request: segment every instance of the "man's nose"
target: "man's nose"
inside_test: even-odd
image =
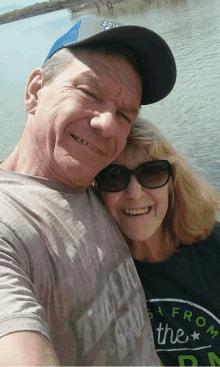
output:
[[[91,128],[96,129],[98,129],[102,135],[102,136],[107,137],[112,137],[118,134],[118,124],[116,114],[114,110],[113,111],[105,110],[107,111],[97,112],[95,115],[91,120],[90,124]]]
[[[131,198],[135,200],[137,200],[141,198],[142,196],[146,194],[146,189],[144,189],[137,180],[136,176],[132,174],[130,180],[128,187],[125,189],[125,193]]]

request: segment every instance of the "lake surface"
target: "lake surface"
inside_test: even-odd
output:
[[[163,100],[153,105],[142,107],[140,115],[157,125],[180,151],[186,156],[191,165],[199,171],[201,175],[210,179],[220,191],[220,29],[220,11],[219,0],[166,0],[148,0],[138,6],[133,3],[128,5],[122,3],[113,14],[121,22],[144,26],[156,32],[166,40],[173,52],[176,60],[178,73],[176,85],[170,95]],[[0,26],[0,159],[4,159],[12,150],[19,138],[24,127],[26,116],[23,101],[26,81],[30,72],[36,67],[41,66],[54,41],[72,26],[72,22],[68,9],[31,18]],[[105,15],[109,15],[106,9]]]

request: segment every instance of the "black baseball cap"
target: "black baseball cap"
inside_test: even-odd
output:
[[[172,52],[166,42],[156,33],[144,27],[129,25],[124,25],[112,19],[98,16],[83,16],[76,21],[72,28],[55,42],[46,58],[45,62],[56,52],[63,48],[67,48],[74,49],[75,46],[82,45],[87,45],[97,43],[115,42],[116,44],[122,43],[126,48],[126,45],[138,53],[140,72],[143,84],[142,105],[146,105],[154,103],[163,99],[170,93],[174,86],[176,79],[176,64]]]

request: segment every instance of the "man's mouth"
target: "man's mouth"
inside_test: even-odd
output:
[[[150,206],[142,209],[136,209],[138,210],[132,209],[123,209],[121,210],[124,214],[129,215],[137,216],[138,215],[143,215],[148,214],[151,210],[152,207]]]
[[[101,151],[93,146],[91,144],[84,140],[80,138],[73,134],[70,134],[74,140],[84,145],[86,145],[91,149],[99,153],[101,153]]]

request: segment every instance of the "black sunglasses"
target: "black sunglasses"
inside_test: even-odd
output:
[[[154,189],[162,187],[167,184],[172,172],[172,165],[166,160],[158,160],[154,161],[149,161],[141,164],[134,170],[129,169],[125,166],[116,164],[112,164],[107,167],[100,172],[95,178],[95,180],[100,189],[107,192],[119,192],[127,188],[130,182],[131,175],[134,174],[140,184],[144,187],[150,189]]]

